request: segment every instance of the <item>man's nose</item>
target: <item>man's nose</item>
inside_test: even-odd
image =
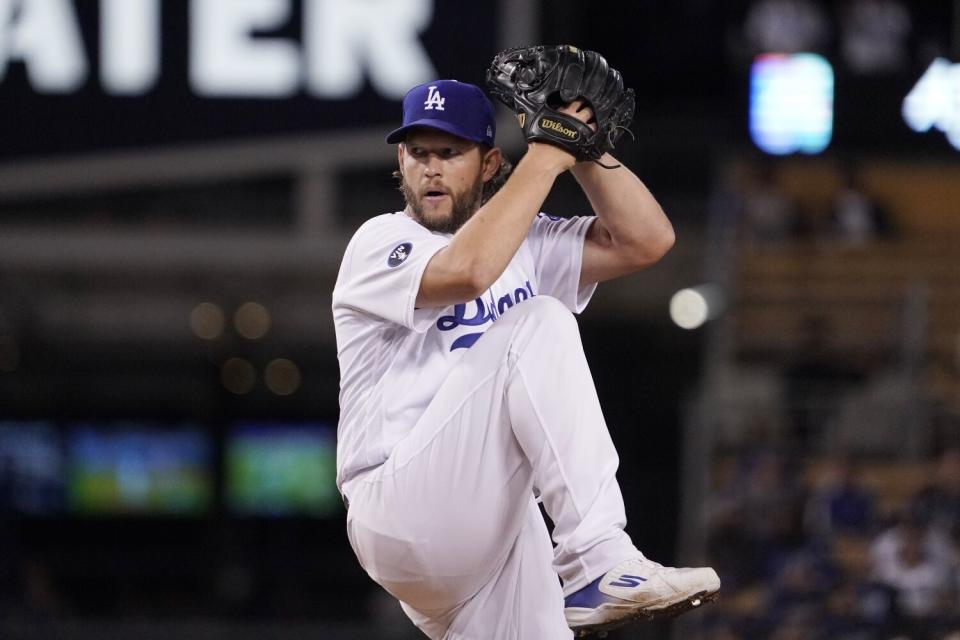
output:
[[[441,160],[437,154],[429,154],[426,159],[425,166],[425,173],[432,176],[441,175]]]

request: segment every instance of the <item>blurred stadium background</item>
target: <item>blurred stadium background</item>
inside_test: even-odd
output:
[[[960,2],[888,0],[677,0],[673,2],[439,2],[428,0],[0,0],[0,638],[330,638],[396,639],[421,637],[357,566],[344,534],[344,512],[333,483],[338,379],[329,297],[346,240],[362,219],[402,206],[391,178],[396,153],[381,138],[400,117],[399,98],[410,85],[438,76],[482,83],[485,68],[497,49],[534,42],[567,42],[602,52],[638,92],[635,138],[617,151],[659,197],[679,233],[669,257],[642,274],[602,287],[579,325],[617,448],[631,532],[647,555],[668,563],[713,563],[725,583],[722,601],[674,623],[637,625],[610,638],[838,639],[960,638]],[[543,208],[559,216],[584,212],[586,201],[565,176]],[[516,158],[524,147],[509,114],[501,110],[501,144]]]

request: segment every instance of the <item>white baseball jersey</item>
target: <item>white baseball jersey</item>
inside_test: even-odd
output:
[[[453,235],[431,232],[402,211],[373,217],[359,228],[346,249],[333,294],[333,309],[341,377],[337,456],[337,487],[364,471],[382,465],[394,447],[413,428],[454,365],[506,309],[537,295],[553,296],[576,314],[583,310],[597,285],[579,286],[584,238],[594,217],[553,218],[542,213],[535,219],[527,236],[503,274],[482,296],[468,303],[439,308],[416,309],[415,304],[423,272],[433,255],[448,244]]]

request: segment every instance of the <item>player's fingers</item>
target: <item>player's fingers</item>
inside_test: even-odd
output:
[[[558,108],[560,112],[577,117],[579,119],[583,119],[583,111],[589,108],[589,103],[585,100],[581,98],[577,98],[572,101]]]
[[[581,98],[577,98],[568,104],[560,108],[559,111],[576,118],[589,125],[591,129],[596,129],[594,113],[588,102]]]

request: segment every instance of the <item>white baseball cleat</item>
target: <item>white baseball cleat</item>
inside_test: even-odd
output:
[[[608,631],[637,618],[649,619],[674,616],[716,599],[720,588],[720,578],[712,568],[681,568],[667,567],[640,556],[622,563],[585,587],[565,598],[565,615],[568,624],[578,638],[591,633]]]

